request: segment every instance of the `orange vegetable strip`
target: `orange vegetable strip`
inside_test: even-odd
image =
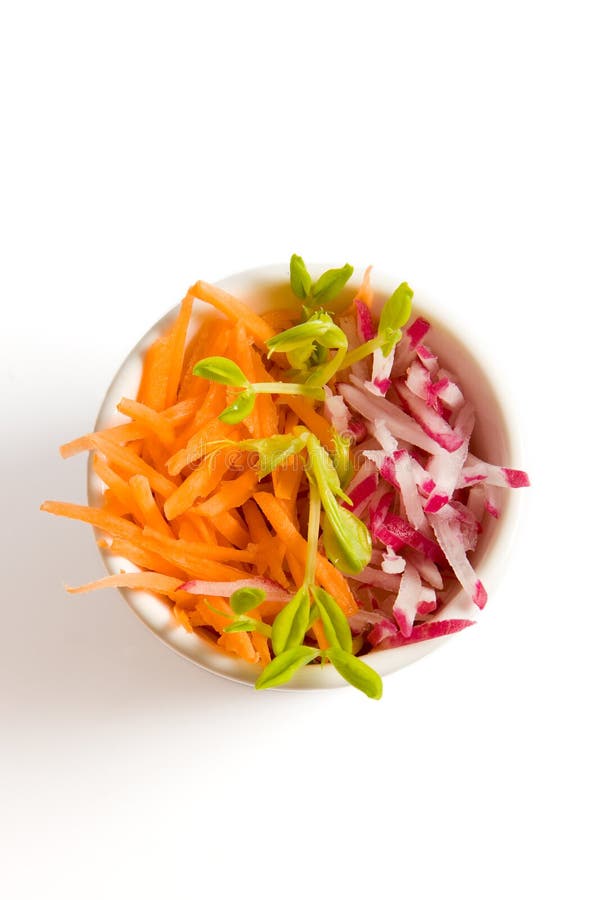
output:
[[[332,428],[323,416],[316,412],[309,401],[302,397],[293,395],[281,395],[280,402],[284,403],[291,408],[298,417],[313,433],[327,450],[333,451],[334,445],[332,438]]]
[[[242,321],[247,329],[263,346],[268,339],[275,335],[276,331],[246,305],[225,291],[202,281],[198,281],[189,291],[196,297],[210,304],[235,322]]]
[[[100,509],[55,501],[47,501],[40,506],[43,511],[86,522],[115,537],[129,541],[144,550],[158,555],[175,564],[185,572],[198,578],[229,581],[247,577],[248,573],[215,560],[225,558],[242,561],[253,558],[250,551],[222,548],[215,545],[190,544],[172,539],[168,539],[161,535],[147,530],[143,532],[133,523]]]
[[[217,531],[238,548],[246,548],[250,538],[245,530],[235,519],[230,511],[226,511],[214,516],[212,516],[210,520]]]
[[[258,657],[258,661],[263,668],[271,661],[271,656],[267,639],[264,635],[257,632],[252,632],[250,635],[251,640]]]
[[[325,649],[330,645],[325,635],[323,625],[320,619],[313,623],[312,628],[314,634],[320,649]]]
[[[215,544],[204,544],[198,541],[188,542],[163,535],[151,529],[146,526],[139,540],[140,546],[147,546],[151,551],[161,554],[165,552],[173,553],[199,563],[219,562],[253,563],[255,557],[253,550],[221,547]],[[249,573],[242,573],[239,577],[247,578]],[[207,575],[204,580],[217,580]]]
[[[147,569],[180,579],[180,584],[187,578],[184,570],[174,565],[156,554],[150,552],[126,540],[119,538],[112,538],[110,545],[104,540],[97,541],[98,546],[108,549],[113,554],[124,558],[140,568]]]
[[[173,537],[172,531],[160,512],[148,480],[145,475],[134,475],[129,480],[129,484],[136,504],[142,515],[144,523],[152,529],[161,533],[168,537]]]
[[[268,540],[272,537],[261,512],[254,500],[248,500],[243,506],[242,511],[249,530],[251,540],[256,544],[262,543],[263,541]]]
[[[295,500],[299,485],[303,475],[303,465],[302,461],[298,455],[290,457],[280,466],[273,471],[272,477],[275,496],[282,500]]]
[[[119,501],[110,489],[106,489],[102,495],[102,509],[117,516],[125,516],[130,515],[130,511]]]
[[[258,662],[259,657],[250,638],[247,633],[241,632],[236,633],[225,633],[220,636],[217,643],[226,650],[239,656],[243,659],[251,663]]]
[[[172,424],[162,415],[151,408],[139,402],[126,398],[122,398],[117,408],[121,413],[138,422],[154,434],[166,446],[172,444],[175,439],[175,432]]]
[[[154,572],[142,572],[138,573],[121,573],[107,576],[77,587],[66,586],[66,591],[71,594],[83,594],[98,589],[113,587],[118,587],[147,590],[162,594],[169,595],[177,591],[181,584],[177,578]]]
[[[210,382],[193,374],[193,369],[196,363],[207,355],[223,355],[228,343],[230,325],[227,320],[214,317],[203,319],[196,333],[190,341],[184,355],[183,369],[178,396],[182,399],[190,397],[202,399],[206,396]]]
[[[299,323],[300,317],[297,311],[289,308],[280,308],[282,309],[270,310],[262,314],[263,320],[274,329],[277,334]]]
[[[147,437],[147,429],[138,422],[128,422],[93,433],[86,434],[63,445],[59,448],[62,457],[66,459],[78,453],[93,449],[90,438],[95,435],[111,440],[117,443],[126,443]],[[185,424],[195,413],[197,406],[196,399],[181,402],[164,411],[161,415],[167,422],[176,427]]]
[[[272,395],[265,394],[261,394],[256,397],[256,406],[259,412],[261,432],[261,437],[269,437],[279,432],[279,412]],[[252,355],[254,366],[255,380],[261,382],[272,382],[274,379],[271,374],[267,372],[264,365],[260,354],[253,350]]]
[[[106,461],[95,454],[92,462],[93,470],[122,505],[128,513],[134,515],[139,522],[143,521],[142,515],[130,485],[115,472],[111,468]]]
[[[148,349],[145,356],[140,386],[137,397],[138,401],[158,411],[165,409],[169,376],[170,360],[170,346],[173,329],[173,325],[167,332],[159,337]]]
[[[295,528],[278,500],[273,495],[263,492],[257,492],[254,498],[271,524],[290,552],[305,565],[307,549],[307,542]],[[347,616],[353,615],[358,609],[357,604],[343,575],[322,555],[318,553],[316,567],[316,579],[338,602],[340,607]]]
[[[260,616],[262,620],[274,618],[286,604],[284,601],[270,600],[264,600],[257,608],[257,612]]]
[[[182,625],[187,632],[192,633],[194,630],[191,622],[189,616],[185,610],[178,606],[174,606],[172,611],[175,618],[178,624]]]
[[[253,469],[248,469],[236,479],[223,482],[221,488],[214,493],[211,497],[195,506],[196,512],[205,516],[212,517],[242,505],[252,496],[258,480],[258,473]]]
[[[185,446],[172,455],[166,462],[167,471],[172,475],[177,475],[187,466],[192,465],[196,460],[200,459],[213,450],[215,442],[225,440],[238,440],[239,430],[221,421],[216,417],[207,423],[203,423],[195,433],[190,437]],[[225,408],[224,401],[221,408]]]
[[[180,309],[173,328],[169,351],[170,356],[168,370],[165,406],[171,406],[176,400],[181,376],[184,357],[186,336],[192,312],[194,297],[188,292],[181,302]]]
[[[46,501],[40,506],[41,510],[52,514],[83,521],[113,536],[134,542],[141,532],[138,526],[133,523],[98,508],[57,501]]]
[[[208,598],[204,597],[199,600],[197,597],[196,612],[202,616],[203,622],[221,633],[226,626],[232,622],[233,614],[230,606],[223,598],[215,597]],[[213,610],[218,610],[227,615],[220,615]],[[194,613],[190,617],[191,621],[194,622]]]
[[[192,525],[196,530],[202,542],[212,544],[216,544],[216,538],[214,529],[210,523],[202,517],[184,514],[184,520],[189,518]]]
[[[130,474],[142,474],[146,476],[152,488],[162,496],[167,497],[175,490],[176,485],[157,471],[129,449],[115,444],[108,440],[94,435],[91,440],[94,447],[105,455],[110,464],[114,463]]]
[[[304,580],[304,567],[302,562],[291,552],[287,551],[286,554],[286,559],[296,588],[299,588],[302,584]]]
[[[59,449],[61,456],[66,459],[79,453],[93,449],[91,442],[91,437],[95,434],[112,440],[118,443],[126,443],[145,436],[147,430],[136,423],[132,422],[128,422],[114,427],[93,433],[89,433],[62,445]]]
[[[171,520],[184,513],[194,504],[198,497],[205,497],[214,490],[227,470],[228,461],[226,452],[219,451],[204,459],[198,468],[193,471],[185,480],[170,496],[165,502],[164,507],[165,518]]]

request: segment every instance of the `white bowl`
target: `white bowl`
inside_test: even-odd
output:
[[[417,289],[414,300],[415,314],[424,315],[434,326],[426,339],[447,368],[456,373],[461,387],[476,408],[476,424],[472,442],[475,453],[495,464],[511,465],[511,434],[516,433],[509,426],[506,412],[482,365],[463,341],[445,327],[435,314],[435,308]],[[258,666],[227,656],[198,635],[189,633],[176,622],[168,602],[142,591],[119,589],[126,602],[146,626],[168,646],[204,669],[235,681],[252,685],[261,671]],[[472,557],[474,566],[493,599],[493,589],[505,565],[516,520],[517,502],[513,491],[504,491],[501,517],[497,520],[487,517],[477,548]],[[293,300],[289,286],[289,269],[287,265],[274,265],[241,272],[219,282],[220,286],[261,312]],[[98,414],[96,429],[104,429],[125,420],[115,409],[122,396],[135,397],[140,381],[143,357],[147,348],[170,323],[178,311],[176,307],[154,325],[130,352],[111,383]],[[425,656],[451,637],[443,637],[402,647],[368,654],[368,663],[382,675],[393,672]],[[347,684],[331,666],[304,667],[283,690],[301,690],[340,687]],[[479,611],[458,587],[457,591],[439,617],[476,619]],[[374,272],[372,279],[377,303],[381,304],[397,286],[398,281]],[[128,561],[101,549],[101,554],[108,572],[140,571]],[[90,465],[88,472],[88,496],[91,506],[99,505],[103,487]],[[209,308],[197,300],[193,318],[197,321]],[[349,292],[359,286],[361,270],[357,272],[346,288]],[[309,265],[310,272],[317,274],[328,266]]]

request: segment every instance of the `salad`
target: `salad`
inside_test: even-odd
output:
[[[303,665],[330,664],[351,684],[376,700],[382,693],[381,677],[369,664],[369,654],[453,633],[474,624],[472,619],[439,618],[448,600],[461,586],[475,606],[483,609],[488,595],[469,561],[487,516],[499,516],[498,490],[529,485],[526,473],[488,463],[469,451],[476,413],[457,380],[426,344],[430,323],[412,315],[412,289],[400,283],[375,318],[369,268],[355,296],[343,291],[354,270],[349,264],[313,279],[299,255],[290,260],[290,287],[296,302],[261,315],[221,289],[199,281],[188,291],[170,328],[146,350],[138,396],[122,399],[117,408],[127,421],[84,436],[60,447],[64,458],[89,450],[94,471],[105,487],[100,508],[47,500],[44,511],[90,523],[103,533],[99,545],[138,567],[67,591],[76,594],[111,586],[154,592],[171,605],[176,621],[220,650],[257,665],[256,689],[285,684]],[[201,302],[206,313],[194,326],[193,308]]]

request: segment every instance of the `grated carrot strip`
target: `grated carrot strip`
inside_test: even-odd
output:
[[[315,411],[311,403],[303,397],[292,395],[281,395],[280,402],[284,403],[289,406],[298,417],[315,435],[324,447],[330,451],[333,451],[334,445],[332,438],[332,431],[331,427],[325,418]]]
[[[175,439],[175,433],[173,425],[162,415],[151,408],[137,401],[126,398],[123,398],[117,406],[118,411],[145,427],[159,439],[164,446],[170,446]]]
[[[223,483],[221,487],[211,497],[195,506],[195,511],[200,514],[211,518],[222,513],[241,506],[253,495],[258,479],[258,473],[253,469],[248,469],[237,478]]]
[[[267,340],[275,335],[275,330],[259,315],[251,310],[243,303],[225,291],[199,280],[195,285],[190,288],[190,292],[199,299],[210,304],[235,322],[242,321],[247,329],[263,346]]]
[[[274,496],[264,492],[258,492],[253,497],[279,536],[284,542],[288,550],[305,565],[307,549],[307,542],[295,528],[278,500]],[[318,553],[316,567],[316,579],[337,601],[347,617],[353,614],[359,609],[344,577],[326,558]]]
[[[122,447],[106,439],[94,435],[91,440],[94,447],[105,455],[110,464],[114,463],[130,474],[142,474],[146,476],[153,489],[162,496],[167,497],[175,490],[176,484],[158,472],[127,447]]]
[[[129,479],[129,483],[135,502],[143,517],[144,524],[168,537],[173,537],[172,531],[160,512],[148,480],[145,475],[134,475]]]

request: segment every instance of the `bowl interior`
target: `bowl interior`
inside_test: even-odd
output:
[[[510,433],[506,414],[482,364],[460,338],[438,319],[434,305],[417,292],[414,299],[414,313],[426,317],[433,325],[427,341],[446,368],[455,373],[465,394],[476,408],[476,424],[471,445],[476,454],[493,463],[507,465],[511,463]],[[168,603],[147,592],[120,589],[124,599],[141,620],[164,642],[178,653],[207,670],[242,683],[253,684],[259,671],[257,666],[229,657],[198,635],[188,633],[175,619]],[[288,266],[276,265],[239,273],[219,282],[220,286],[261,312],[297,302],[290,291]],[[472,562],[489,591],[501,573],[508,551],[516,513],[515,492],[503,491],[500,520],[487,516]],[[171,322],[178,310],[173,309],[149,330],[126,358],[109,387],[98,416],[96,429],[106,428],[125,420],[115,409],[122,396],[135,397],[140,382],[143,357],[148,346]],[[440,646],[448,637],[384,651],[373,652],[368,655],[369,664],[382,674],[387,674],[413,662]],[[338,687],[346,684],[332,666],[303,668],[283,690],[300,690]],[[465,617],[475,619],[478,611],[462,590],[458,589],[440,614],[440,618]],[[375,309],[383,303],[397,285],[392,279],[379,275],[371,278],[376,294]],[[101,549],[101,553],[108,573],[138,570],[128,561]],[[103,487],[90,465],[88,472],[88,497],[91,505],[99,505]],[[209,308],[198,301],[193,315],[196,324]],[[355,275],[345,290],[349,298],[358,286],[361,277]],[[311,265],[311,273],[328,267]]]

